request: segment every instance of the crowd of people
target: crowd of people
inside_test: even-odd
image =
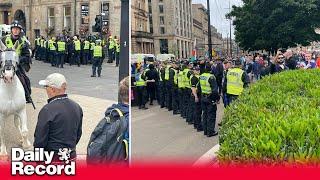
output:
[[[132,84],[134,85],[133,102],[142,110],[148,109],[147,102],[149,102],[149,106],[153,105],[155,100],[157,100],[160,108],[167,108],[174,115],[179,115],[185,119],[188,124],[192,124],[197,131],[203,131],[204,135],[210,137],[218,134],[215,127],[216,123],[217,104],[222,102],[226,108],[233,101],[238,97],[249,84],[259,80],[265,76],[291,69],[308,69],[320,67],[320,55],[315,52],[303,51],[295,51],[289,50],[279,50],[274,57],[260,53],[253,53],[234,58],[218,58],[213,61],[205,60],[200,60],[192,62],[188,60],[173,60],[148,62],[144,63],[140,62],[132,63]]]

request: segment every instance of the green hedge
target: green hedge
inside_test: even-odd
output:
[[[235,101],[226,110],[222,125],[220,132],[220,149],[218,155],[219,162],[228,164],[231,163],[269,163],[273,164],[294,163],[317,163],[320,159],[320,70],[298,70],[294,71],[289,71],[269,76],[254,84],[249,88]]]

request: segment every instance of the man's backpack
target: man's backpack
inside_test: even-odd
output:
[[[107,164],[120,163],[124,163],[128,162],[128,141],[124,137],[126,131],[127,133],[129,124],[123,114],[119,109],[115,108],[104,118],[101,120],[94,130],[90,138],[89,143],[87,149],[87,164]],[[115,111],[121,116],[117,118],[112,115]]]

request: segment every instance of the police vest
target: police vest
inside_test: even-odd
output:
[[[201,89],[201,92],[202,94],[206,94],[207,95],[212,93],[211,87],[209,81],[210,78],[213,77],[214,77],[214,75],[209,73],[203,73],[199,78],[200,85]]]
[[[37,38],[36,41],[36,45],[39,46],[40,46],[40,38]]]
[[[84,41],[84,48],[82,49],[87,50],[90,48],[90,42],[88,41]]]
[[[52,51],[56,51],[55,42],[53,40],[49,40],[49,50]]]
[[[184,88],[184,78],[183,80],[184,76],[184,72],[182,71],[180,71],[178,75],[178,87],[180,88]]]
[[[116,46],[116,52],[119,53],[120,51],[120,44],[117,43]]]
[[[170,65],[166,67],[165,72],[165,80],[169,80],[170,68],[172,67]]]
[[[136,81],[136,86],[140,86],[139,87],[147,85],[146,84],[146,83],[142,78],[141,76],[143,75],[141,74],[140,73],[138,81]]]
[[[94,48],[94,49],[93,53],[94,57],[102,57],[102,46],[98,45],[97,44]]]
[[[111,39],[109,41],[109,49],[113,49],[114,47],[114,41],[115,40]]]
[[[22,37],[21,38],[22,42],[17,42],[19,43],[17,48],[15,49],[16,53],[20,56],[21,55],[21,51],[22,47],[25,43],[26,41],[26,37],[24,36]],[[7,35],[5,42],[7,48],[12,48],[14,45],[11,38],[11,35]]]
[[[45,40],[43,39],[40,40],[40,45],[41,47],[45,47]]]
[[[74,41],[75,46],[75,50],[78,51],[82,50],[81,49],[81,45],[79,40],[75,40],[77,41]]]
[[[192,88],[192,78],[195,77],[196,77],[198,80],[200,76],[198,75],[191,75],[189,83]],[[196,84],[196,88],[198,85],[199,84]],[[198,83],[199,83],[199,82],[198,81]]]
[[[95,45],[96,44],[92,42],[91,44],[90,42],[90,50],[92,50],[93,52]]]
[[[58,48],[58,52],[64,52],[65,50],[65,42],[61,41],[59,41],[57,42]]]
[[[184,70],[184,78],[183,76],[184,86],[186,88],[191,88],[191,84],[190,86],[189,81],[188,74],[190,70],[187,68],[185,69]]]
[[[161,81],[163,81],[161,74],[161,69],[157,69],[159,76],[159,81],[163,82]]]
[[[243,87],[244,84],[242,80],[242,76],[244,72],[244,71],[239,68],[233,68],[229,70],[227,74],[227,94],[236,95],[240,95],[243,91],[244,88]]]
[[[177,70],[173,68],[174,73],[175,71],[174,80],[174,84],[177,85],[178,83],[178,71]]]

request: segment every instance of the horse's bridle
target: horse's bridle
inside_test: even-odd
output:
[[[12,68],[13,68],[13,76],[15,76],[16,68],[13,64],[13,61],[11,60],[5,60],[5,64],[2,68],[2,62],[0,65],[0,79],[3,79],[4,77],[4,73],[6,69],[8,70]]]

